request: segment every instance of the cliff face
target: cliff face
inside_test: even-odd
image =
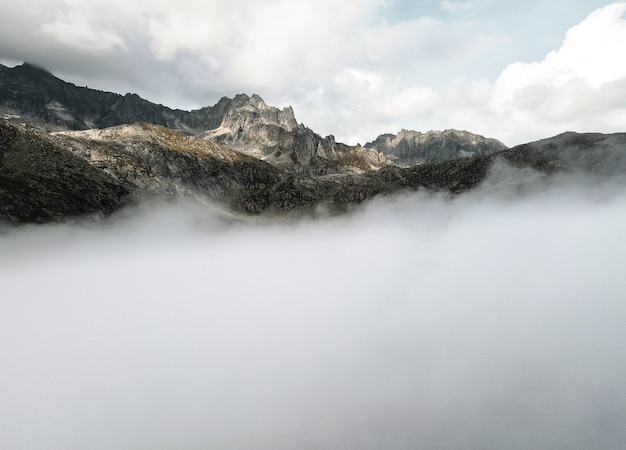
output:
[[[336,142],[333,136],[322,137],[303,125],[297,123],[292,107],[280,109],[269,106],[257,95],[250,97],[242,94],[235,97],[228,107],[219,127],[204,134],[204,138],[221,143],[229,147],[279,166],[288,167],[302,174],[317,175],[349,171],[360,172],[379,168],[387,164],[384,156],[375,150],[349,146]]]

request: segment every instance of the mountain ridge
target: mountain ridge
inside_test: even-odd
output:
[[[306,176],[241,153],[216,143],[153,124],[130,124],[103,130],[51,133],[30,126],[13,124],[0,118],[0,222],[48,222],[92,215],[107,216],[128,206],[140,204],[151,198],[162,199],[186,198],[204,203],[204,198],[220,205],[225,215],[283,217],[287,214],[309,214],[321,209],[334,214],[344,212],[373,197],[415,190],[460,194],[476,188],[490,180],[491,188],[497,190],[499,185],[516,186],[515,190],[535,189],[558,173],[624,181],[626,170],[626,133],[610,134],[567,134],[491,154],[408,167],[387,166],[380,169],[359,173],[346,172],[321,176]],[[502,165],[523,175],[520,179],[511,176],[511,171],[501,170]]]
[[[332,135],[322,137],[296,121],[292,107],[280,109],[266,104],[260,96],[240,94],[231,99],[224,97],[213,106],[195,110],[194,115],[148,102],[135,94],[122,95],[80,88],[29,65],[15,69],[0,68],[0,222],[17,223],[60,221],[94,215],[106,217],[128,206],[140,204],[150,199],[186,199],[217,205],[225,217],[283,217],[287,214],[314,214],[321,209],[333,214],[344,212],[373,197],[416,190],[460,194],[487,184],[491,190],[510,189],[521,192],[542,186],[541,181],[572,175],[624,181],[626,170],[626,134],[568,133],[511,148],[482,148],[488,138],[457,130],[431,131],[426,133],[404,130],[395,135],[387,134],[365,147],[337,143]],[[119,123],[113,126],[89,127],[95,124]],[[465,145],[472,145],[469,158]]]
[[[319,175],[336,172],[338,161],[354,161],[349,170],[356,171],[370,170],[382,167],[390,163],[387,156],[397,159],[397,152],[388,152],[385,146],[378,148],[374,145],[381,137],[366,146],[350,146],[336,141],[333,135],[323,137],[297,121],[291,106],[280,109],[266,104],[259,95],[237,94],[234,98],[222,97],[215,105],[189,111],[185,111],[155,104],[130,93],[124,95],[90,89],[65,82],[44,69],[28,63],[12,68],[3,67],[0,71],[0,105],[11,114],[30,116],[35,124],[47,126],[53,131],[101,128],[136,122],[147,122],[220,142],[238,150],[279,165],[286,165],[298,170]],[[504,145],[494,140],[478,148],[470,142],[473,138],[471,134],[459,147],[459,151],[443,144],[434,144],[447,151],[438,153],[438,158],[432,158],[433,152],[421,151],[413,146],[411,152],[419,154],[407,161],[433,162],[448,158],[493,152],[503,149]]]

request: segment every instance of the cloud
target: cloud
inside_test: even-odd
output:
[[[121,37],[110,31],[97,27],[90,18],[75,12],[59,17],[53,21],[42,24],[41,29],[42,33],[56,40],[60,43],[64,45],[86,51],[100,51],[109,52],[118,49],[122,49],[126,48],[124,41]]]
[[[151,11],[150,30],[151,47],[157,57],[167,59],[175,58],[182,51],[218,61],[223,69],[222,76],[212,82],[228,83],[276,90],[281,84],[294,82],[299,78],[308,77],[310,70],[319,75],[321,69],[332,65],[342,53],[341,43],[354,31],[355,26],[371,18],[379,1],[371,0],[358,4],[351,2],[342,3],[305,1],[296,3],[280,0],[260,3],[236,2],[215,2],[208,6],[202,2],[188,2],[187,8],[174,10],[167,8],[161,14],[158,9]]]
[[[626,77],[626,69],[616,58],[616,52],[626,48],[626,22],[623,18],[626,7],[626,3],[614,3],[592,13],[581,23],[569,29],[560,49],[549,53],[542,62],[534,63],[517,63],[509,65],[502,73],[496,83],[495,95],[498,102],[504,103],[510,99],[513,94],[529,86],[545,84],[560,86],[572,80],[581,79],[590,83],[596,89],[607,83]]]
[[[229,1],[206,2],[189,0],[176,4],[163,1],[112,1],[105,4],[86,0],[56,0],[39,6],[17,4],[7,11],[0,33],[0,56],[5,59],[28,60],[44,66],[58,75],[75,83],[120,92],[135,91],[151,100],[177,107],[196,108],[214,103],[222,96],[243,92],[260,94],[270,103],[279,106],[293,105],[299,118],[320,133],[337,135],[354,143],[375,137],[365,130],[389,131],[399,125],[399,111],[405,111],[404,123],[430,116],[437,95],[430,81],[455,71],[451,67],[484,52],[490,45],[484,36],[474,35],[464,24],[447,24],[431,17],[410,15],[390,23],[382,14],[388,4],[379,0],[353,2],[272,0],[263,2]],[[377,81],[375,86],[360,83],[346,85],[344,81],[348,73],[362,74]],[[397,100],[409,92],[410,105],[401,105]],[[24,22],[18,29],[11,31],[12,21]],[[390,115],[381,119],[379,105]]]
[[[84,53],[93,52],[102,52],[110,57],[111,53],[120,50],[128,50],[127,45],[123,36],[129,31],[123,26],[128,25],[128,18],[132,16],[132,7],[117,0],[112,1],[109,8],[97,3],[86,0],[63,0],[50,2],[54,13],[41,14],[40,23],[36,28],[46,39],[51,38],[58,43],[60,47],[75,49]]]
[[[331,131],[354,143],[363,142],[363,137],[371,134],[371,128],[396,130],[399,123],[409,117],[414,119],[427,117],[433,113],[440,103],[439,95],[433,89],[415,86],[406,87],[399,81],[392,83],[385,77],[374,71],[363,70],[356,68],[347,68],[335,76],[327,86],[314,92],[302,102],[296,103],[296,111],[308,110],[308,118],[321,121],[329,115],[339,117]],[[318,113],[322,117],[315,117]]]
[[[473,129],[488,131],[499,129],[498,137],[511,144],[551,136],[567,130],[611,132],[623,131],[626,117],[626,106],[623,95],[626,84],[626,68],[621,62],[621,56],[626,48],[626,22],[623,18],[626,7],[626,3],[613,3],[592,13],[581,23],[569,29],[560,48],[549,53],[542,61],[529,63],[517,62],[506,67],[490,88],[485,82],[470,82],[452,93],[463,101],[468,101],[469,107],[456,112],[453,118]],[[480,99],[485,105],[467,99],[480,92]]]
[[[149,100],[175,107],[190,109],[214,104],[219,98],[243,92],[260,94],[268,103],[281,107],[293,105],[298,119],[321,134],[334,134],[338,140],[353,144],[374,139],[378,134],[403,128],[424,131],[430,129],[463,128],[502,140],[510,145],[572,129],[579,131],[622,131],[626,112],[623,101],[624,68],[620,63],[624,47],[624,3],[615,3],[599,9],[568,31],[559,49],[547,52],[544,40],[565,30],[564,17],[577,21],[579,8],[541,2],[501,6],[493,2],[415,2],[371,0],[356,2],[266,0],[262,2],[182,0],[175,4],[165,0],[111,1],[70,0],[32,1],[13,3],[0,18],[0,60],[31,61],[76,84],[123,93],[135,91]],[[523,62],[525,55],[538,61]]]
[[[446,1],[441,1],[441,7],[445,10],[454,14],[470,10],[475,7],[474,6],[473,2],[469,1]]]
[[[102,225],[27,227],[0,234],[0,363],[0,442],[4,448],[50,449],[169,448],[387,448],[616,448],[624,439],[626,357],[623,351],[626,283],[621,272],[626,251],[622,237],[626,221],[626,192],[598,187],[596,194],[566,186],[513,201],[480,193],[452,198],[418,193],[377,199],[354,216],[288,225],[224,225],[196,206],[163,207]]]

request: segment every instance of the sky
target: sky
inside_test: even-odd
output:
[[[225,226],[205,208],[183,204],[129,211],[105,223],[26,226],[0,232],[0,448],[36,450],[180,449],[373,449],[617,449],[626,441],[626,309],[626,241],[626,188],[622,186],[551,178],[550,188],[522,196],[512,194],[543,182],[523,172],[520,185],[500,186],[497,173],[481,189],[454,197],[417,193],[374,199],[353,215],[283,224]]]
[[[347,144],[364,143],[384,132],[457,128],[497,138],[510,145],[551,136],[567,130],[613,132],[626,130],[626,66],[621,62],[626,50],[626,3],[595,0],[531,0],[524,2],[487,0],[350,0],[339,3],[334,0],[182,0],[175,2],[163,0],[30,0],[5,2],[0,20],[0,62],[12,65],[26,61],[41,65],[67,81],[121,93],[134,92],[154,102],[181,109],[194,109],[214,104],[220,97],[257,93],[273,106],[293,106],[298,120],[323,135],[332,134]]]

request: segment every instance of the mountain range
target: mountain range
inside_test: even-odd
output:
[[[545,140],[509,148],[497,140],[458,130],[420,132],[403,130],[396,134],[383,134],[361,147],[338,143],[332,135],[323,137],[296,120],[292,107],[280,109],[266,104],[260,96],[240,94],[231,99],[224,97],[214,105],[191,111],[176,110],[149,102],[135,94],[122,95],[73,85],[32,64],[10,68],[0,65],[0,220],[7,222],[47,222],[94,214],[107,215],[148,198],[192,198],[202,202],[213,198],[228,217],[268,216],[296,212],[314,211],[321,207],[338,213],[374,196],[416,189],[460,193],[479,186],[502,164],[544,176],[562,172],[578,172],[604,177],[623,177],[626,170],[626,133],[609,135],[567,133]]]

